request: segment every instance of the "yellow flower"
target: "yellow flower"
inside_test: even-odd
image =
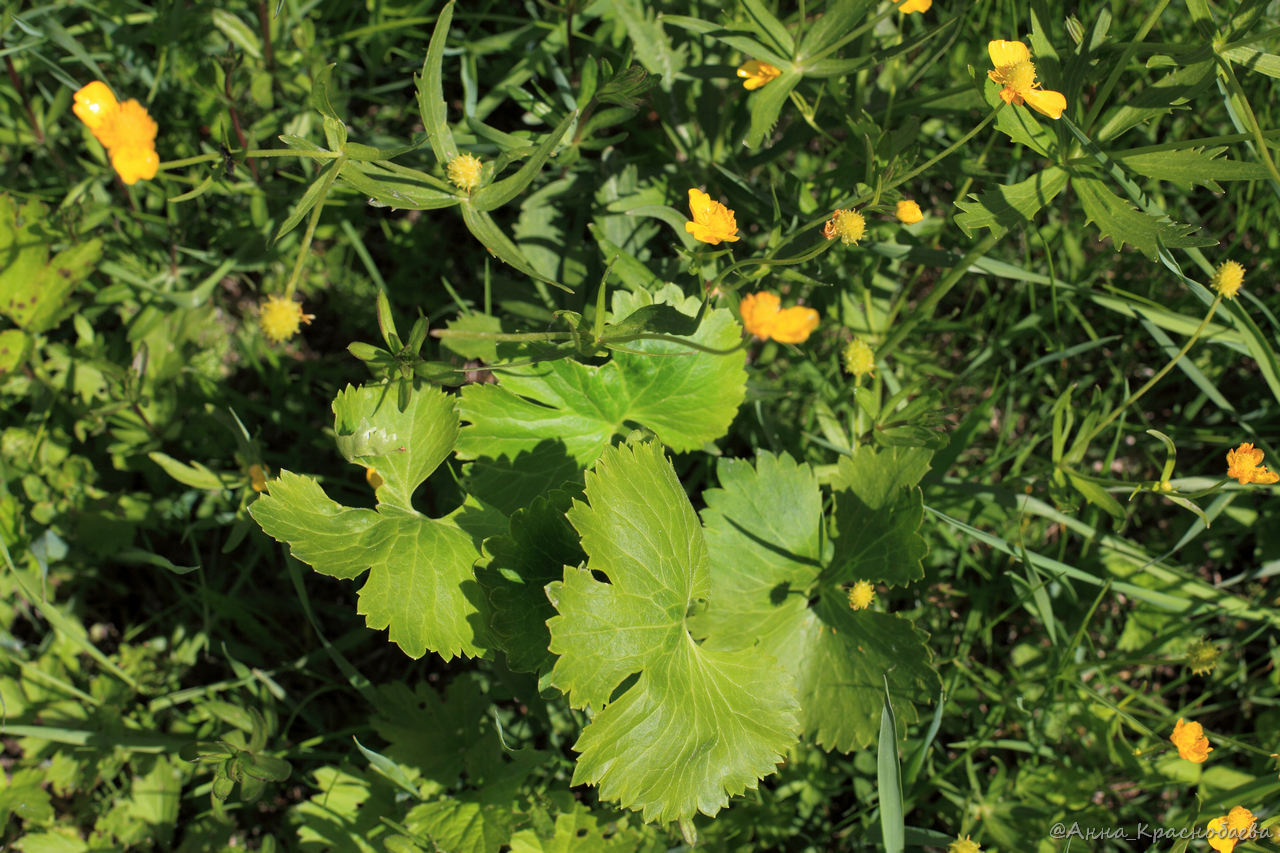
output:
[[[845,370],[856,379],[865,374],[873,375],[875,363],[874,351],[866,342],[856,336],[845,348],[843,352],[843,362]]]
[[[753,335],[762,339],[771,339],[783,343],[800,343],[806,340],[819,323],[819,316],[816,310],[810,308],[796,307],[781,310],[779,296],[769,292],[759,292],[742,297],[740,311],[744,328]]]
[[[465,191],[470,192],[478,186],[481,178],[483,164],[480,159],[470,154],[462,154],[449,161],[446,170],[449,181]]]
[[[914,200],[902,200],[897,203],[895,214],[899,221],[907,225],[914,224],[921,221],[924,217],[919,205]]]
[[[1005,103],[1020,104],[1025,103],[1044,115],[1054,119],[1059,119],[1067,104],[1065,96],[1058,92],[1041,89],[1036,79],[1035,67],[1030,58],[1030,52],[1026,45],[1018,41],[994,40],[989,42],[988,49],[991,61],[995,68],[988,73],[989,78],[1002,88],[1000,96]]]
[[[109,115],[113,115],[119,106],[117,100],[109,87],[101,81],[93,81],[75,92],[73,112],[97,137],[99,127]]]
[[[1252,443],[1242,443],[1238,448],[1228,451],[1227,457],[1228,467],[1228,477],[1236,479],[1242,486],[1253,483],[1267,485],[1280,481],[1280,474],[1269,471],[1267,467],[1261,465],[1265,452],[1254,447]]]
[[[692,221],[685,222],[685,230],[697,240],[712,245],[718,245],[722,242],[737,242],[740,238],[736,236],[737,226],[734,212],[718,202],[711,199],[709,195],[695,188],[691,188],[688,192]]]
[[[267,487],[266,482],[266,467],[255,463],[249,467],[248,471],[251,488],[256,492],[260,493],[266,491]]]
[[[1218,267],[1211,281],[1211,287],[1222,295],[1226,299],[1233,299],[1241,288],[1245,271],[1242,265],[1234,261],[1226,261]]]
[[[1198,722],[1185,723],[1181,717],[1177,722],[1170,739],[1177,748],[1180,757],[1194,763],[1202,763],[1206,761],[1209,752],[1213,751],[1207,738],[1203,733],[1202,727]]]
[[[366,481],[375,491],[383,486],[385,482],[381,476],[374,467],[366,467],[365,474]]]
[[[1238,842],[1253,838],[1256,818],[1249,810],[1241,806],[1234,806],[1226,816],[1215,818],[1208,823],[1208,844],[1221,853],[1231,853]]]
[[[260,325],[265,335],[272,341],[281,342],[295,335],[303,323],[308,324],[314,319],[313,315],[303,313],[300,304],[290,299],[272,296],[260,308]]]
[[[932,0],[900,0],[895,0],[896,3],[900,3],[898,11],[903,14],[916,13],[922,13],[927,11],[931,8]]]
[[[780,69],[768,63],[753,59],[746,62],[737,68],[737,76],[743,79],[743,87],[748,90],[755,90],[767,84],[781,74]]]
[[[159,160],[157,153],[152,148],[119,148],[111,151],[111,162],[123,182],[128,185],[132,185],[141,179],[153,179],[158,172]]]
[[[948,853],[981,853],[981,848],[976,842],[972,841],[968,835],[963,838],[958,838],[949,844],[947,848]]]
[[[865,234],[865,218],[858,212],[849,210],[837,209],[832,215],[831,219],[824,225],[824,236],[829,240],[839,236],[844,245],[856,244]]]
[[[94,81],[77,91],[73,111],[89,128],[99,142],[106,148],[112,164],[124,183],[131,185],[142,179],[153,179],[158,170],[159,160],[154,145],[158,127],[145,108],[138,101],[131,99],[119,104],[105,83]]]
[[[851,609],[855,610],[862,610],[866,609],[874,602],[875,596],[875,592],[873,587],[867,580],[860,580],[853,585],[848,591],[848,599]]]

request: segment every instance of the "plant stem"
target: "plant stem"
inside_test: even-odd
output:
[[[1222,301],[1222,296],[1220,292],[1214,300],[1204,318],[1183,346],[1171,359],[1167,364],[1136,391],[1131,394],[1091,430],[1084,440],[1082,445],[1086,446],[1121,414],[1126,408],[1139,399],[1169,372],[1193,346],[1207,326]]]

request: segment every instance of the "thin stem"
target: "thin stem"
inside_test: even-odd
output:
[[[833,241],[825,240],[810,250],[799,255],[788,258],[750,258],[736,262],[717,275],[712,281],[712,287],[718,284],[729,274],[749,266],[793,265],[811,260],[831,248]]]
[[[1219,292],[1202,321],[1183,346],[1164,367],[1136,391],[1131,394],[1091,430],[1082,443],[1086,447],[1091,441],[1117,418],[1129,406],[1138,400],[1168,373],[1194,345],[1214,315],[1223,298]]]
[[[342,167],[345,154],[330,167],[327,175],[322,178],[324,185],[308,218],[307,224],[295,263],[285,288],[283,298],[287,300],[291,299],[295,291],[298,280],[323,209],[327,194]]]
[[[884,189],[891,189],[908,181],[929,168],[961,147],[981,131],[997,117],[1006,104],[1000,103],[983,121],[954,143],[917,168],[888,184]]]

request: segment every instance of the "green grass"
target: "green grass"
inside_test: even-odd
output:
[[[1226,480],[1226,451],[1250,441],[1280,465],[1280,365],[1276,308],[1280,39],[1263,2],[939,3],[920,15],[858,0],[741,4],[541,3],[128,4],[23,7],[0,20],[0,165],[0,591],[0,694],[5,752],[0,844],[26,851],[135,849],[396,850],[674,849],[751,850],[936,849],[969,835],[986,850],[1136,850],[1138,832],[1193,830],[1243,805],[1268,829],[1277,821],[1275,593],[1280,544],[1269,510],[1276,487]],[[651,647],[606,684],[583,672],[615,653],[609,642],[567,652],[559,631],[587,613],[542,592],[548,582],[599,595],[624,576],[626,518],[647,518],[655,541],[687,516],[670,494],[649,515],[666,464],[707,528],[710,582],[646,628],[677,631],[699,650],[781,668],[761,706],[725,706],[790,732],[773,773],[750,770],[695,815],[672,795],[611,789],[605,764],[622,779],[687,730],[630,731],[590,758],[577,750],[660,664]],[[368,627],[358,567],[334,568],[347,539],[304,554],[294,533],[265,521],[255,472],[305,474],[342,507],[423,514],[457,532],[464,606],[404,616],[427,632],[420,648]],[[97,78],[144,104],[158,124],[159,176],[127,187],[71,108],[76,89]],[[856,654],[816,669],[799,632],[776,647],[786,601],[838,639],[874,623],[901,644],[866,652],[871,681],[785,699],[787,679],[841,679]],[[1040,81],[1069,102],[1059,121],[1000,101],[986,51],[992,38],[1029,43]],[[818,329],[799,345],[738,338],[738,300],[762,289],[819,312]],[[389,410],[334,426],[334,397],[359,384],[377,385],[386,405],[434,412],[387,443]],[[606,444],[665,445],[664,462],[629,470],[638,495],[609,494],[595,465]],[[684,232],[690,186],[733,209],[741,241],[709,247]],[[262,334],[257,306],[272,295],[297,299],[314,320],[281,344]],[[1179,717],[1202,723],[1214,750],[1203,765],[1180,759],[1168,739]],[[453,619],[484,654],[447,659],[434,651],[431,625]],[[875,614],[824,610],[855,577],[876,583]],[[859,209],[868,231],[855,246],[821,237],[834,209]],[[445,164],[459,151],[480,157],[486,172],[470,196],[449,184]],[[856,335],[876,350],[874,375],[849,377],[841,353]],[[750,93],[734,69],[751,57],[780,65],[780,76]],[[671,718],[721,713],[692,677]],[[389,473],[428,436],[443,460],[411,476]],[[1241,294],[1219,300],[1209,283],[1225,260],[1246,268]],[[753,590],[748,570],[793,572],[790,590]],[[732,528],[752,507],[730,481],[757,483],[758,527]],[[899,197],[917,200],[926,219],[907,228],[892,218]],[[623,407],[616,423],[595,409],[605,390]],[[1212,669],[1193,673],[1187,654],[1219,651]],[[546,376],[581,382],[553,401]],[[1091,837],[1052,838],[1051,827],[1075,824]],[[388,477],[375,495],[362,467]]]

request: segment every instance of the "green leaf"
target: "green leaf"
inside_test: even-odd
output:
[[[1009,229],[1030,223],[1034,215],[1056,197],[1067,184],[1067,171],[1055,166],[1051,166],[1025,180],[1013,185],[1000,185],[982,192],[980,196],[968,196],[973,201],[959,201],[955,203],[963,212],[955,216],[956,223],[969,237],[980,228],[987,228],[1000,235]]]
[[[458,204],[461,200],[459,196],[434,186],[429,176],[416,177],[403,171],[393,171],[375,163],[348,161],[343,164],[339,175],[342,181],[380,205],[395,209],[423,210],[444,208]]]
[[[0,776],[0,827],[7,825],[11,814],[31,826],[53,821],[55,815],[51,802],[51,795],[41,787],[45,780],[43,772],[35,768],[15,769],[11,775],[7,774]]]
[[[557,659],[550,682],[567,693],[572,706],[597,710],[573,748],[581,753],[572,782],[599,785],[601,797],[641,811],[648,821],[688,820],[698,812],[713,816],[729,800],[770,774],[794,741],[798,728],[790,679],[770,657],[750,648],[724,652],[691,636],[686,616],[709,592],[708,554],[701,528],[678,479],[656,442],[607,449],[586,481],[587,504],[576,503],[568,515],[590,557],[588,568],[567,569],[563,583],[551,583],[547,592],[558,613],[548,624]]]
[[[570,125],[579,114],[575,111],[566,115],[555,128],[549,132],[527,160],[516,173],[502,180],[479,189],[473,193],[471,203],[478,211],[490,211],[508,203],[527,188],[537,176],[555,149],[561,142]]]
[[[475,384],[463,388],[459,406],[465,422],[458,444],[459,458],[479,461],[469,469],[470,488],[497,506],[524,505],[536,494],[575,478],[578,470],[590,466],[614,437],[628,433],[633,422],[654,431],[665,444],[679,452],[698,449],[725,434],[745,395],[745,354],[740,351],[725,355],[698,352],[668,341],[643,340],[626,343],[626,351],[615,351],[610,361],[595,367],[567,359],[504,369],[497,385]],[[688,317],[696,314],[701,302],[695,297],[685,298],[673,284],[652,297],[647,293],[614,292],[612,318],[626,318],[649,304],[669,305]],[[740,340],[740,326],[726,309],[709,310],[691,340],[707,347],[727,350]]]
[[[502,745],[486,711],[492,699],[484,694],[477,673],[467,673],[452,679],[442,697],[429,683],[420,682],[412,689],[399,681],[377,687],[377,711],[370,721],[371,726],[388,744],[383,753],[395,762],[414,769],[443,788],[454,788],[464,773],[482,776],[503,762]]]
[[[0,333],[0,377],[13,370],[25,360],[30,340],[26,333],[18,329],[7,329]]]
[[[246,24],[238,17],[229,11],[215,8],[210,13],[210,19],[213,25],[233,44],[254,59],[262,59],[261,42],[254,30]]]
[[[440,164],[446,164],[458,156],[459,152],[447,120],[447,109],[443,96],[443,81],[442,74],[443,56],[454,11],[454,2],[450,0],[439,13],[429,44],[421,75],[417,80],[417,91],[420,114],[433,151]]]
[[[742,5],[752,22],[753,27],[761,38],[770,41],[775,49],[780,53],[789,56],[794,54],[795,48],[793,37],[780,20],[769,11],[760,0],[743,0]]]
[[[1126,242],[1153,260],[1160,245],[1168,248],[1184,248],[1215,245],[1215,239],[1193,236],[1198,227],[1176,223],[1167,217],[1157,217],[1139,210],[1130,202],[1115,194],[1098,178],[1087,175],[1078,175],[1073,178],[1073,187],[1080,200],[1088,221],[1095,223],[1104,237],[1110,238],[1118,252]]]
[[[46,232],[47,208],[36,201],[18,207],[11,196],[0,196],[0,257],[5,261],[0,273],[0,311],[28,333],[39,333],[53,327],[62,317],[71,293],[91,272],[101,255],[101,240],[95,239],[77,244],[50,257],[54,236]]]
[[[871,745],[877,736],[886,674],[900,722],[907,724],[917,721],[916,705],[936,695],[939,684],[923,634],[904,618],[871,610],[851,611],[841,580],[823,571],[831,556],[823,552],[821,495],[812,468],[795,463],[790,457],[762,453],[754,466],[748,461],[721,459],[716,467],[721,488],[704,491],[703,523],[711,558],[710,606],[696,618],[695,627],[709,636],[704,645],[723,649],[754,645],[756,652],[776,657],[796,679],[804,731],[825,748],[846,751]],[[919,477],[919,457],[895,454],[896,468],[875,466],[881,476],[874,481],[859,477],[849,490],[870,505]]]
[[[687,50],[685,45],[674,48],[669,37],[665,34],[662,22],[648,4],[641,3],[636,0],[615,0],[611,5],[613,13],[626,30],[637,60],[650,72],[662,76],[662,87],[669,90],[677,74],[685,67]]]
[[[890,694],[887,690],[883,697],[883,703],[877,753],[877,788],[879,797],[880,823],[885,853],[901,853],[905,846],[905,820],[896,728]]]
[[[1226,150],[1226,146],[1207,149],[1181,149],[1156,151],[1134,154],[1119,153],[1111,156],[1127,168],[1144,176],[1168,182],[1190,191],[1198,184],[1216,192],[1223,192],[1217,181],[1262,180],[1270,175],[1262,163],[1217,159]]]
[[[471,569],[479,554],[471,535],[459,528],[455,514],[445,519],[432,519],[413,509],[411,494],[447,456],[457,436],[458,420],[453,399],[436,388],[418,389],[402,413],[387,386],[348,388],[333,401],[338,447],[347,460],[375,469],[384,482],[376,489],[377,510],[347,508],[329,499],[315,479],[285,471],[269,484],[269,491],[251,506],[250,513],[268,535],[288,544],[293,555],[325,575],[352,580],[367,570],[369,575],[359,594],[358,610],[372,629],[390,628],[390,639],[415,659],[429,649],[448,659],[459,654],[478,657],[486,645],[475,598],[479,596]]]
[[[1215,66],[1210,46],[1181,58],[1177,69],[1144,88],[1131,100],[1110,114],[1105,122],[1092,134],[1094,141],[1100,144],[1111,142],[1125,131],[1149,120],[1172,112],[1175,107],[1184,105],[1193,100],[1213,82]]]
[[[1274,78],[1280,78],[1280,56],[1268,53],[1252,46],[1244,45],[1221,52],[1221,56],[1252,70]]]
[[[495,257],[531,278],[554,286],[571,293],[571,289],[538,273],[506,234],[500,229],[487,212],[478,210],[468,201],[462,201],[459,206],[466,226],[471,232]]]
[[[853,456],[841,457],[832,486],[836,490],[834,520],[836,531],[835,556],[829,578],[839,583],[863,580],[901,586],[924,577],[922,559],[928,549],[918,532],[923,516],[922,492],[915,485],[928,469],[929,453],[916,449],[895,448],[878,452],[863,447]]]
[[[460,853],[491,853],[500,849],[509,841],[516,816],[510,803],[485,803],[474,795],[464,795],[457,797],[445,797],[415,806],[406,816],[405,823],[412,830],[432,839],[434,849]]]
[[[777,122],[782,108],[787,101],[791,92],[798,84],[802,78],[802,73],[793,69],[784,69],[782,74],[757,91],[750,93],[748,99],[751,112],[749,129],[743,143],[749,148],[758,148]]]
[[[171,477],[179,482],[197,489],[218,490],[224,487],[222,479],[215,473],[197,461],[190,465],[181,462],[161,452],[151,452],[147,456],[159,466]]]
[[[488,565],[477,569],[477,577],[487,596],[492,615],[492,633],[496,642],[506,653],[510,667],[516,671],[541,672],[549,671],[554,660],[549,651],[550,635],[545,622],[556,614],[545,592],[546,584],[562,579],[565,565],[576,566],[586,561],[577,536],[565,516],[572,497],[570,493],[557,491],[534,498],[531,504],[513,513],[508,534],[485,541],[485,551],[492,556]]]
[[[990,106],[999,110],[995,123],[997,128],[1017,144],[1024,145],[1045,156],[1049,156],[1051,149],[1056,146],[1057,137],[1040,119],[1039,114],[1034,112],[1028,107],[1020,105],[1006,105],[998,95],[1002,88],[988,78],[984,84],[984,98]]]

